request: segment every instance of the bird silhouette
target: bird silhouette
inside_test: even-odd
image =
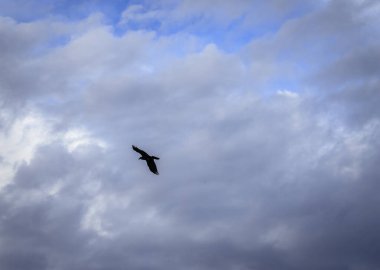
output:
[[[157,175],[159,174],[155,163],[154,160],[155,159],[159,160],[159,158],[157,157],[148,155],[147,153],[137,147],[133,145],[132,144],[132,149],[140,154],[141,154],[140,160],[145,160],[151,172]]]

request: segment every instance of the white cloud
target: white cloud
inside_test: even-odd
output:
[[[164,14],[163,11],[159,10],[154,10],[146,11],[142,5],[131,5],[122,13],[121,18],[119,24],[135,23],[139,24],[150,23],[150,22],[160,20],[164,18]]]
[[[77,128],[69,130],[63,134],[63,142],[64,144],[67,148],[69,152],[70,152],[74,151],[81,147],[86,146],[94,145],[99,147],[103,149],[107,149],[107,143],[99,139],[97,139],[91,136],[85,129],[80,129]]]
[[[49,144],[53,139],[50,133],[50,125],[39,115],[35,113],[31,113],[4,125],[3,129],[0,133],[0,156],[2,157],[0,169],[1,179],[0,186],[3,186],[11,180],[18,166],[24,162],[29,163],[37,147],[43,144]],[[3,112],[3,119],[7,118],[6,113]]]
[[[298,95],[296,92],[294,92],[287,90],[278,90],[277,93],[280,96],[282,96],[290,98],[297,98],[299,97],[299,93]]]
[[[88,146],[96,146],[103,149],[108,148],[105,142],[90,135],[86,129],[77,129],[79,128],[70,129],[64,132],[54,132],[53,128],[54,120],[48,119],[36,112],[31,112],[13,120],[8,118],[7,113],[3,112],[2,118],[4,123],[3,129],[0,135],[0,152],[1,162],[0,170],[1,176],[0,187],[2,187],[10,182],[21,165],[25,164],[29,164],[35,153],[36,149],[44,145],[48,145],[56,141],[62,142],[67,148],[69,152]],[[56,185],[51,192],[55,193]]]
[[[102,215],[106,209],[106,205],[104,196],[98,196],[92,200],[91,204],[87,210],[86,214],[83,216],[82,223],[83,228],[87,230],[92,230],[96,232],[99,236],[104,237],[113,238],[113,234],[111,230],[107,230],[107,221],[104,219],[102,219]]]

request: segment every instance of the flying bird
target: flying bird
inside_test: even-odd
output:
[[[159,158],[157,157],[148,155],[147,153],[137,147],[133,145],[132,146],[133,150],[141,154],[141,158],[140,156],[139,160],[145,160],[151,172],[157,175],[159,174],[155,163],[154,160],[155,159],[159,160]]]

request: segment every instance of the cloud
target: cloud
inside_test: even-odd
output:
[[[377,106],[377,39],[368,36],[368,30],[376,36],[377,6],[368,1],[324,1],[306,7],[298,2],[271,1],[264,7],[255,2],[239,1],[235,6],[222,0],[218,4],[163,1],[151,6],[143,2],[118,9],[126,32],[115,33],[115,28],[123,26],[108,24],[107,14],[95,13],[86,18],[67,21],[54,17],[22,22],[16,17],[0,19],[0,31],[9,39],[2,39],[0,95],[2,99],[0,110],[0,170],[7,173],[0,192],[0,267],[6,269],[303,269],[376,269],[380,262],[377,257],[379,217],[378,203],[379,121]],[[193,29],[212,21],[211,32],[221,29],[244,14],[260,18],[266,13],[278,22],[278,28],[264,27],[265,35],[253,36],[232,50],[224,50],[224,43],[213,35],[206,37]],[[160,177],[151,174],[131,149],[132,143],[161,158],[157,161]],[[163,31],[164,27],[172,28],[177,20],[184,22],[174,31]],[[159,20],[161,27],[151,27],[152,20]],[[98,7],[90,5],[88,9],[98,11]],[[244,21],[241,26],[256,22]]]

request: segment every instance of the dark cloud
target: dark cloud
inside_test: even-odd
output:
[[[380,97],[378,89],[380,88],[379,79],[377,74],[380,69],[379,63],[380,50],[376,47],[375,43],[368,47],[358,49],[351,52],[347,55],[335,61],[314,77],[315,84],[328,93],[328,97],[334,105],[339,107],[344,113],[351,124],[358,125],[362,125],[379,118],[380,113],[377,105]]]
[[[2,98],[0,139],[11,143],[0,148],[0,171],[7,171],[0,194],[0,268],[9,269],[310,269],[378,269],[380,215],[378,208],[379,121],[377,108],[378,68],[376,39],[366,37],[376,20],[372,10],[377,6],[367,1],[325,1],[309,7],[308,13],[284,20],[278,30],[265,37],[254,39],[241,51],[226,53],[216,43],[205,46],[201,36],[186,44],[188,34],[162,35],[151,30],[128,31],[119,37],[96,15],[77,22],[58,22],[54,19],[23,24],[11,19],[0,20],[0,29],[14,45],[1,41],[4,72],[0,92]],[[161,176],[152,175],[131,149],[133,143],[161,158],[157,163]],[[224,3],[211,12],[221,21],[225,12],[233,17],[250,4],[242,0],[229,14],[230,4]],[[59,35],[70,37],[64,42],[48,46],[36,53],[35,48],[48,44],[52,34],[45,29],[60,29]],[[182,1],[173,12],[197,12],[211,3],[193,4]],[[280,10],[304,9],[295,1],[290,4],[278,1],[267,4]],[[173,3],[161,2],[161,9]],[[344,110],[338,110],[336,104],[343,105]],[[253,15],[257,13],[253,7],[249,11]],[[21,146],[31,144],[27,151]]]

